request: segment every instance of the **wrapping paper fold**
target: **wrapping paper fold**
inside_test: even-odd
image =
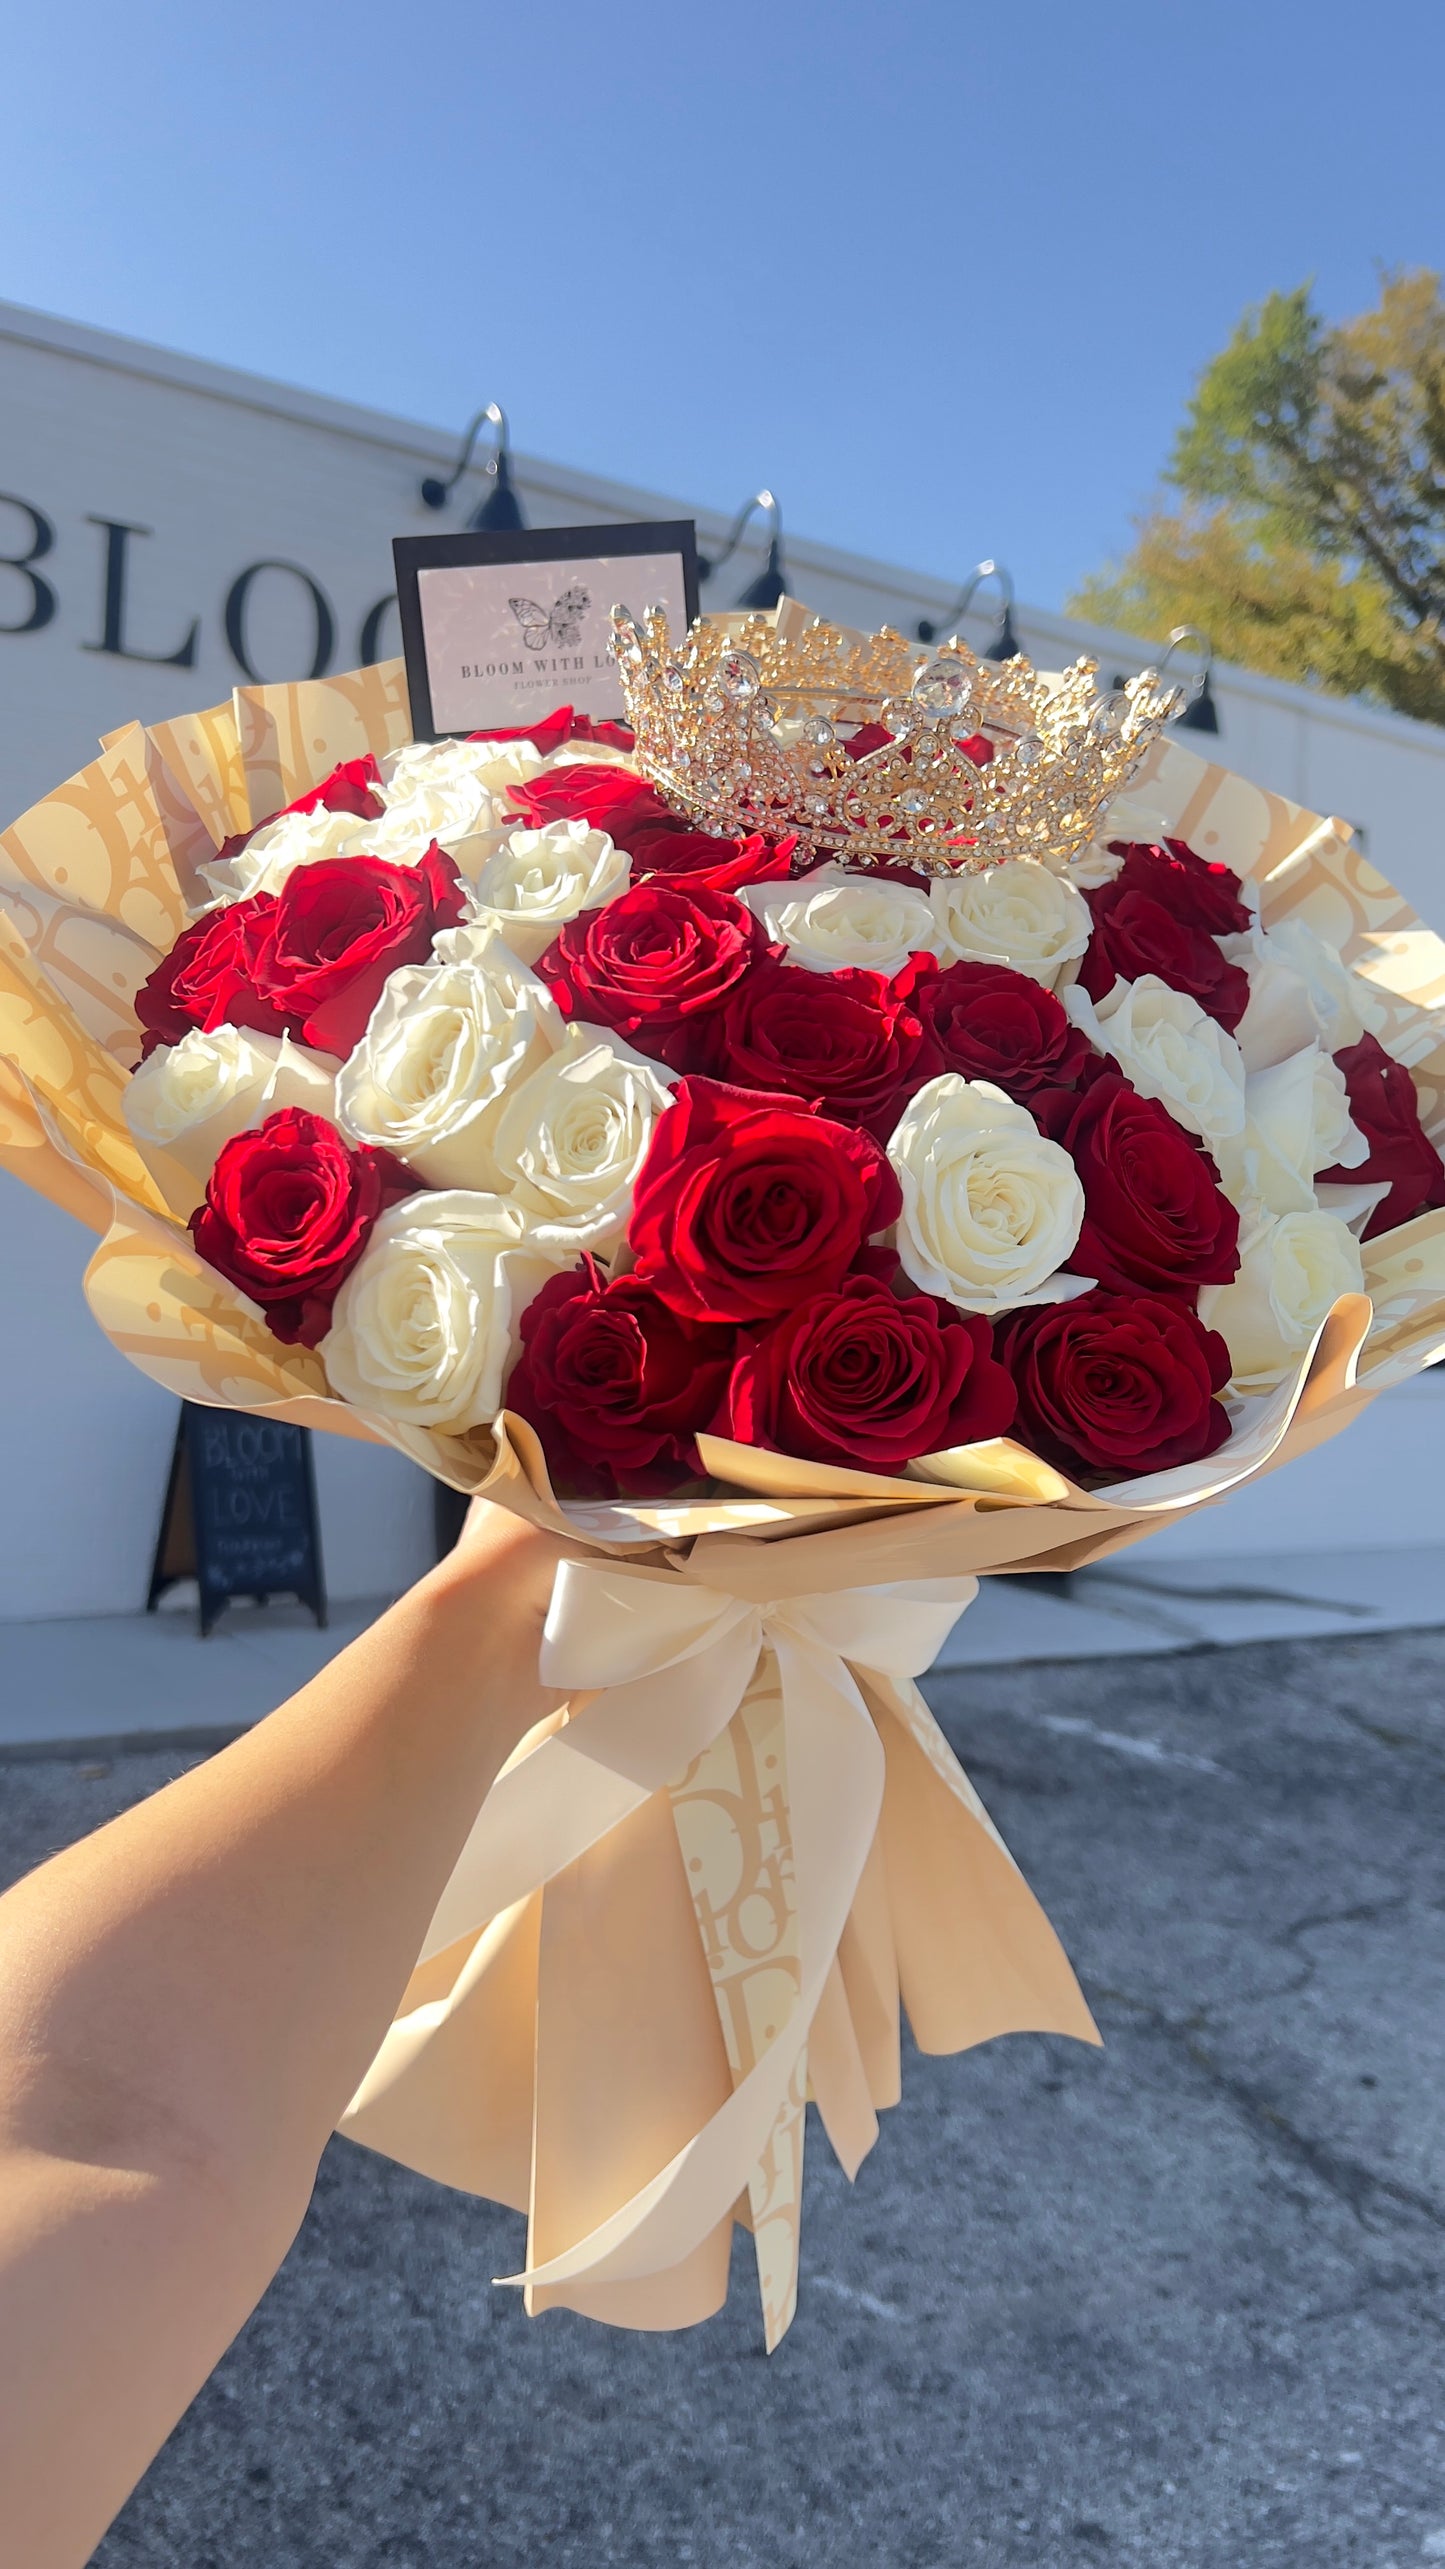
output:
[[[785,2330],[796,2301],[805,2110],[809,2099],[851,2176],[899,2093],[900,2009],[925,2051],[952,2051],[1012,2030],[1098,2038],[1062,1949],[924,1704],[916,1683],[982,1577],[1092,1562],[1337,1433],[1366,1402],[1445,1350],[1445,1213],[1431,1213],[1365,1248],[1367,1294],[1338,1302],[1291,1381],[1243,1409],[1233,1437],[1210,1461],[1088,1493],[1005,1439],[929,1459],[898,1480],[824,1468],[705,1439],[717,1497],[657,1506],[558,1507],[532,1432],[505,1416],[494,1434],[425,1444],[331,1399],[319,1357],[287,1347],[205,1266],[127,1137],[119,1100],[138,1049],[132,994],[183,925],[201,866],[222,837],[276,810],[346,757],[401,745],[409,730],[400,662],[337,679],[238,690],[233,705],[111,737],[98,760],[0,836],[0,1163],[102,1234],[86,1278],[91,1310],[114,1344],[172,1393],[397,1445],[433,1471],[591,1547],[559,1575],[543,1656],[570,1709],[524,1741],[478,1815],[393,2024],[342,2128],[414,2167],[527,2212],[527,2306],[564,2304],[621,2325],[664,2329],[704,2318],[724,2297],[733,2222],[752,2229],[768,2345]],[[1267,923],[1302,915],[1375,985],[1391,1050],[1411,1065],[1432,1139],[1445,1129],[1445,947],[1362,857],[1350,833],[1164,742],[1135,783],[1173,833],[1256,877]]]

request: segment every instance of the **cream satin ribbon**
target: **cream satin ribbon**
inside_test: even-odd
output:
[[[922,1675],[978,1589],[971,1574],[755,1603],[706,1587],[684,1574],[589,1558],[559,1566],[540,1655],[545,1684],[590,1698],[567,1725],[522,1754],[491,1789],[441,1899],[421,1959],[437,1954],[534,1891],[681,1774],[733,1719],[764,1650],[775,1653],[781,1687],[800,1942],[800,1989],[791,2013],[724,2105],[646,2186],[570,2249],[508,2280],[535,2285],[636,2280],[677,2263],[731,2210],[772,2133],[834,1960],[878,1823],[884,1780],[883,1745],[850,1666],[895,1679]]]

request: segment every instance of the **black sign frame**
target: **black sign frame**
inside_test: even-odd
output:
[[[182,1402],[146,1603],[147,1612],[154,1611],[164,1591],[181,1579],[195,1578],[199,1592],[199,1631],[206,1638],[232,1597],[250,1596],[259,1604],[276,1595],[294,1596],[325,1629],[328,1616],[310,1430],[263,1415]]]
[[[690,628],[699,614],[699,584],[695,522],[690,519],[497,531],[485,530],[393,538],[397,601],[414,737],[418,742],[469,737],[469,729],[442,732],[435,726],[419,580],[423,570],[463,568],[520,568],[530,564],[609,559],[621,555],[677,555],[681,565],[687,624]],[[585,688],[580,686],[573,700],[580,712],[595,715],[599,707],[584,702]]]

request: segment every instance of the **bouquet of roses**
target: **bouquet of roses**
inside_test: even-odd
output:
[[[490,1432],[504,1407],[534,1427],[559,1494],[648,1498],[706,1486],[699,1435],[881,1474],[1013,1431],[1037,1456],[1089,1481],[1203,1459],[1231,1434],[1231,1407],[1283,1379],[1341,1294],[1363,1290],[1362,1242],[1445,1203],[1445,1164],[1422,1128],[1413,1079],[1379,1042],[1383,1004],[1305,922],[1266,929],[1238,874],[1174,838],[1102,844],[1077,882],[1027,859],[986,874],[884,881],[825,862],[805,870],[792,842],[717,840],[687,826],[625,762],[630,735],[560,714],[520,740],[492,736],[350,761],[202,869],[209,900],[135,994],[143,1057],[123,1099],[128,1130],[206,1262],[259,1310],[277,1339],[317,1348],[332,1391],[364,1412],[451,1445]]]
[[[933,2048],[1022,2024],[1092,2034],[1072,1976],[911,1684],[986,1571],[1087,1560],[1331,1431],[1363,1394],[1429,1360],[1445,1324],[1445,1052],[1433,1014],[1439,950],[1337,830],[1162,745],[1076,866],[1022,859],[983,873],[857,872],[784,836],[715,837],[691,825],[639,774],[628,731],[561,711],[519,732],[412,744],[392,671],[341,683],[239,693],[235,731],[125,733],[88,775],[88,830],[112,869],[101,900],[73,900],[52,798],[6,836],[8,1162],[65,1197],[105,1190],[109,1229],[88,1284],[96,1315],[130,1355],[176,1389],[389,1439],[444,1478],[590,1536],[597,1558],[563,1573],[546,1644],[555,1681],[592,1699],[516,1759],[487,1802],[349,2129],[442,2176],[530,2206],[529,2293],[639,2325],[671,2324],[716,2305],[735,2214],[755,2228],[770,2342],[793,2308],[803,2105],[812,2093],[850,2170],[897,2092],[898,1990]],[[131,830],[118,884],[112,811],[122,778]]]

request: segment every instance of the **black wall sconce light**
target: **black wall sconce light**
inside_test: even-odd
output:
[[[735,553],[749,521],[760,512],[767,518],[769,531],[767,560],[763,568],[735,602],[739,608],[763,611],[773,609],[789,590],[782,549],[782,532],[779,505],[771,491],[764,489],[751,496],[739,511],[721,551],[713,557],[698,556],[698,575],[701,582],[709,581]]]
[[[1190,678],[1184,681],[1190,692],[1190,703],[1172,727],[1217,735],[1221,729],[1216,701],[1212,693],[1211,678],[1214,650],[1210,639],[1197,629],[1182,625],[1172,630],[1158,668],[1163,677],[1176,653],[1191,645],[1198,665]]]
[[[454,489],[471,464],[477,441],[485,426],[493,431],[492,452],[485,469],[490,488],[467,521],[469,530],[515,531],[525,527],[524,513],[511,476],[509,431],[504,411],[493,401],[480,410],[469,424],[454,468],[445,480],[430,475],[422,480],[419,494],[426,507],[438,511],[446,506]]]
[[[988,579],[998,583],[1003,602],[1000,622],[993,638],[984,648],[981,657],[994,661],[1005,661],[1022,655],[1012,620],[1015,592],[1013,579],[1005,567],[991,559],[985,559],[978,564],[968,578],[956,601],[941,619],[921,618],[915,626],[916,637],[927,644],[952,634],[967,611],[979,586]]]

